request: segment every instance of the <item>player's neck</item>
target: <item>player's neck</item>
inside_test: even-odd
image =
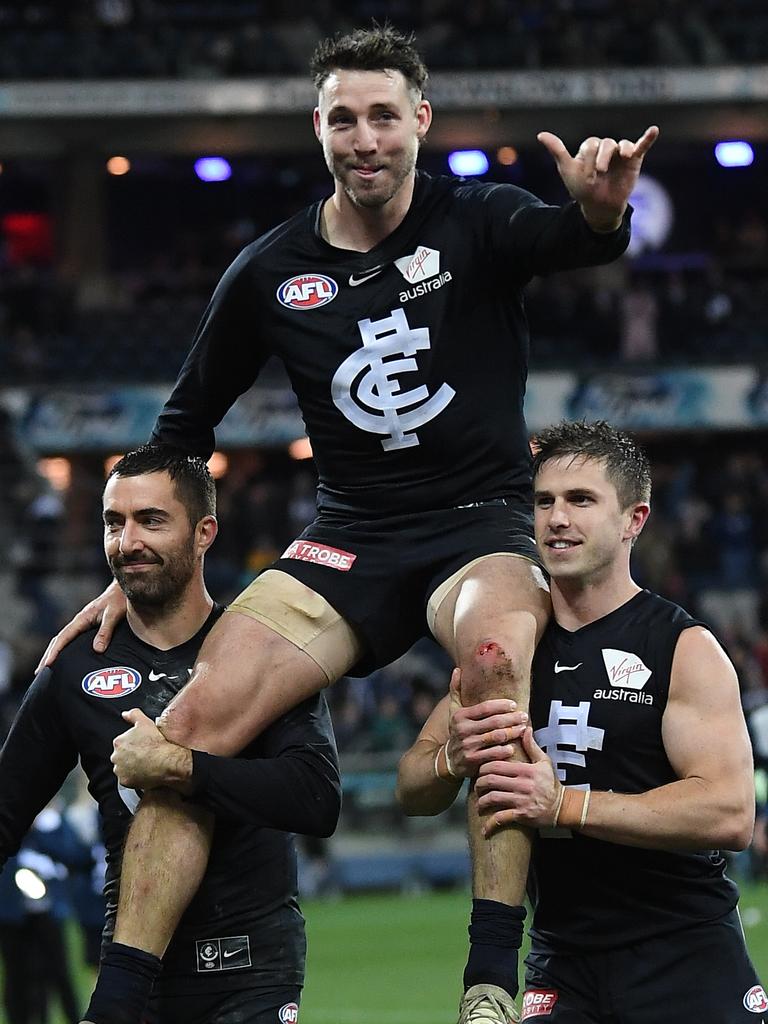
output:
[[[642,589],[632,579],[627,568],[622,567],[621,571],[611,573],[608,577],[599,578],[551,580],[551,594],[554,618],[560,626],[570,631],[576,630],[609,614],[627,602]]]
[[[207,592],[202,579],[192,581],[178,601],[159,607],[134,606],[129,600],[127,607],[127,622],[134,634],[144,642],[160,650],[169,650],[191,639],[202,627],[209,615],[213,606],[213,600]]]
[[[338,182],[333,195],[324,203],[321,219],[321,229],[324,239],[335,247],[360,252],[368,252],[395,231],[407,214],[412,201],[415,179],[413,174],[389,201],[382,206],[370,208],[361,207],[353,203]]]

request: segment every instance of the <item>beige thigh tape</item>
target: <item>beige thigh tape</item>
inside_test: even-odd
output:
[[[311,657],[325,673],[330,683],[346,673],[362,656],[364,648],[353,629],[322,596],[291,576],[279,570],[269,569],[257,577],[228,607],[227,611],[247,615],[265,624]]]
[[[463,566],[437,587],[428,600],[427,611],[427,620],[431,632],[435,636],[435,624],[437,615],[441,605],[454,585],[458,584],[470,570],[480,563],[490,558],[503,557],[521,558],[538,566],[538,562],[523,555],[512,552],[494,552],[477,557]]]

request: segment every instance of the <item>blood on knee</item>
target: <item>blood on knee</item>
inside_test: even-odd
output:
[[[522,679],[523,674],[517,658],[509,654],[500,643],[492,639],[486,639],[474,647],[469,665],[462,665],[462,681],[461,686],[463,703],[467,704],[498,697],[518,698],[518,684]]]
[[[476,652],[478,657],[485,658],[504,658],[505,656],[504,652],[500,645],[494,641],[490,640],[491,641],[485,641],[478,646]]]

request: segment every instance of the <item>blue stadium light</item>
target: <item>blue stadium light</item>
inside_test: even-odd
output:
[[[473,176],[485,174],[489,168],[489,159],[482,150],[460,150],[449,153],[448,162],[451,172],[458,176]]]
[[[749,142],[738,140],[719,142],[715,147],[715,155],[718,162],[722,167],[745,167],[751,165],[754,159],[754,152]]]
[[[207,157],[202,157],[195,161],[194,169],[199,179],[206,182],[218,182],[228,180],[231,176],[232,172],[230,164],[225,158],[218,156],[209,156]]]

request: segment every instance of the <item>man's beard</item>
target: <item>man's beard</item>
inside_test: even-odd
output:
[[[124,563],[121,559],[110,560],[110,567],[117,582],[128,600],[137,608],[157,609],[172,608],[178,604],[194,572],[195,565],[193,552],[184,550],[175,553],[166,560],[159,557],[156,568],[145,570],[139,573],[124,572],[124,564],[131,565],[130,561]]]
[[[378,191],[377,182],[370,182],[373,187],[369,191],[365,186],[365,182],[360,181],[356,187],[351,184],[353,180],[353,169],[346,166],[339,168],[335,176],[341,183],[345,193],[351,202],[359,208],[372,209],[383,207],[397,194],[414,169],[418,150],[414,149],[412,153],[405,152],[388,163],[385,173],[389,174],[391,178],[390,186],[384,191]]]

